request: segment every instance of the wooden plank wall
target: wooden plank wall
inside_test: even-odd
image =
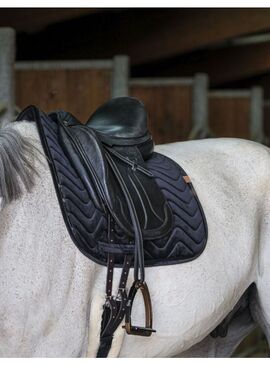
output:
[[[163,84],[144,84],[139,82],[133,81],[130,86],[130,95],[139,99],[142,100],[146,107],[149,117],[149,128],[152,134],[156,144],[160,144],[178,141],[182,141],[187,139],[192,127],[192,85],[187,85],[181,84],[177,85]]]
[[[63,109],[72,113],[81,121],[86,121],[95,109],[111,97],[111,85],[112,69],[93,69],[61,69],[39,70],[35,69],[29,70],[16,70],[16,104],[22,109],[30,104],[34,104],[44,111],[47,112],[59,109]]]
[[[225,92],[209,92],[209,125],[215,137],[233,137],[250,139],[250,123],[251,101],[249,92],[244,92],[228,94]]]

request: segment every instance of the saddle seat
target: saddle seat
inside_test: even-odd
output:
[[[102,141],[111,145],[124,145],[128,146],[133,145],[139,145],[148,141],[151,141],[152,149],[153,151],[153,143],[152,138],[147,128],[147,114],[143,103],[136,99],[131,97],[118,97],[110,100],[98,108],[90,117],[86,124],[89,127],[95,129]]]

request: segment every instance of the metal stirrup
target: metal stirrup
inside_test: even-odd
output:
[[[125,328],[127,333],[131,335],[136,335],[148,337],[154,332],[156,332],[152,327],[152,307],[151,300],[148,288],[146,283],[139,280],[134,281],[129,293],[127,306],[126,310],[125,325],[122,327]],[[136,295],[138,290],[140,290],[143,296],[144,303],[145,309],[145,327],[141,327],[132,325],[131,317],[131,313],[134,299]]]

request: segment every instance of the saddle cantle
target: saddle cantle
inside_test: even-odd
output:
[[[150,297],[147,286],[144,281],[144,266],[152,266],[174,264],[190,261],[199,256],[205,248],[207,237],[207,226],[203,211],[194,189],[184,170],[169,158],[153,151],[153,140],[147,128],[147,117],[143,104],[135,99],[126,97],[113,99],[101,106],[83,126],[72,114],[62,111],[57,111],[48,115],[33,106],[26,108],[16,120],[34,120],[37,124],[42,144],[48,160],[61,209],[68,230],[73,241],[83,254],[92,260],[108,267],[106,289],[106,298],[101,329],[101,343],[97,356],[106,356],[109,351],[113,334],[125,315],[126,319],[125,327],[128,333],[146,336],[150,336],[152,332],[152,311]],[[139,289],[142,293],[145,301],[146,317],[146,327],[142,328],[131,324],[131,309],[135,294]],[[117,297],[112,296],[112,278],[114,265],[123,268]],[[126,291],[127,277],[131,266],[134,266],[135,280],[128,297]]]
[[[148,159],[153,151],[153,141],[147,127],[148,117],[143,103],[136,99],[131,97],[119,97],[110,100],[97,109],[90,117],[86,124],[89,127],[93,129],[99,134],[99,138],[105,143],[112,146],[112,145],[132,146],[136,145],[140,150],[144,159]]]

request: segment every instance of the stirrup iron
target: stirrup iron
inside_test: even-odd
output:
[[[125,325],[122,327],[126,329],[127,334],[134,335],[149,337],[153,332],[157,332],[152,327],[152,307],[150,295],[147,284],[139,280],[135,280],[129,292],[127,308],[126,307]],[[132,325],[131,317],[131,313],[134,299],[136,295],[138,290],[140,290],[142,294],[144,302],[145,312],[145,327],[141,327]]]

